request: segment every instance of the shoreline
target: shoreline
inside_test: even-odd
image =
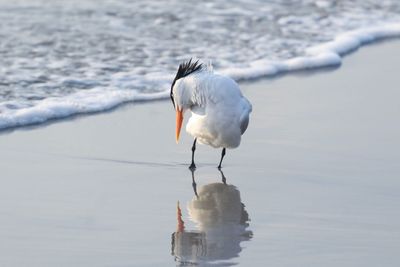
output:
[[[399,59],[393,56],[400,48],[400,42],[385,42],[375,46],[371,46],[347,57],[343,66],[335,71],[303,75],[287,75],[278,79],[262,79],[255,82],[240,84],[243,92],[253,105],[249,126],[238,149],[227,151],[223,170],[228,184],[235,186],[250,218],[248,229],[254,236],[248,241],[235,240],[235,248],[242,248],[228,261],[247,266],[263,266],[267,260],[275,266],[396,266],[399,262],[397,255],[400,237],[399,191],[400,187],[399,175],[400,127],[397,122],[400,111],[398,103],[400,78],[397,74]],[[187,168],[190,161],[191,136],[183,132],[178,146],[174,140],[175,115],[170,101],[161,101],[154,104],[127,104],[110,112],[64,120],[31,130],[18,129],[9,134],[0,134],[0,166],[4,174],[0,176],[0,235],[1,265],[8,266],[163,266],[176,264],[171,253],[171,235],[176,229],[176,202],[180,201],[186,228],[190,231],[198,229],[198,222],[191,220],[187,206],[194,198],[191,173]],[[196,153],[196,175],[197,190],[212,183],[221,183],[221,176],[216,168],[221,152],[206,146],[198,146]],[[209,236],[214,233],[206,229]]]
[[[289,59],[277,62],[266,59],[262,59],[252,63],[246,68],[233,68],[219,72],[231,77],[240,83],[245,82],[256,82],[263,79],[273,79],[288,75],[295,75],[298,73],[320,72],[329,69],[335,70],[341,67],[344,58],[356,52],[360,49],[368,46],[385,42],[394,42],[400,40],[400,23],[390,23],[384,24],[379,27],[368,27],[337,34],[333,40],[313,46],[307,48],[305,56],[299,56]],[[66,119],[72,119],[76,116],[85,116],[112,111],[126,104],[162,101],[169,98],[169,90],[150,94],[124,90],[106,91],[97,89],[87,90],[90,91],[93,97],[104,102],[102,107],[95,106],[91,106],[93,99],[85,99],[85,91],[80,91],[70,95],[62,97],[61,99],[51,97],[43,100],[37,105],[20,110],[13,114],[6,114],[0,121],[0,135],[4,132],[15,129],[22,128],[51,123]],[[115,100],[108,102],[103,99],[107,95]],[[61,107],[56,107],[58,101],[64,102]],[[0,117],[3,115],[0,111]]]

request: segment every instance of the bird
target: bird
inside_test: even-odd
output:
[[[217,168],[222,169],[221,165],[227,149],[237,148],[240,144],[242,136],[248,127],[250,114],[252,111],[252,106],[248,99],[244,97],[237,83],[230,77],[215,73],[210,66],[204,66],[199,60],[195,61],[191,58],[190,60],[182,62],[179,66],[175,77],[172,83],[170,91],[170,97],[176,113],[176,142],[178,143],[182,126],[184,115],[186,111],[191,111],[191,116],[186,125],[186,131],[194,137],[192,148],[192,160],[189,169],[193,170],[196,169],[194,158],[197,143],[208,145],[214,148],[222,148],[221,157]]]

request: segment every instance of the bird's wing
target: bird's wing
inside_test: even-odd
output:
[[[245,112],[247,113],[243,113],[240,119],[240,124],[241,134],[243,134],[246,130],[248,126],[249,122],[249,113]]]
[[[248,100],[244,97],[243,98],[243,106],[244,108],[240,117],[240,124],[241,134],[243,134],[246,130],[248,126],[249,122],[249,114],[250,114],[252,110],[252,106]]]

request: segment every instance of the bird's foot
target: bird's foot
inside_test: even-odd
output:
[[[197,185],[195,179],[195,169],[190,169],[192,176],[192,184],[193,190],[196,196],[197,197],[198,197],[197,190]]]
[[[219,172],[220,172],[223,184],[227,185],[226,184],[226,178],[222,170],[220,169],[222,168],[218,168]]]
[[[196,165],[192,162],[190,166],[189,167],[190,170],[192,171],[196,170]]]

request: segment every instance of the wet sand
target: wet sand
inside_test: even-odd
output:
[[[190,158],[191,137],[184,133],[178,146],[174,139],[174,112],[170,101],[127,105],[108,113],[79,117],[34,128],[20,129],[0,135],[0,186],[0,266],[175,266],[181,261],[219,266],[237,263],[241,266],[399,266],[398,250],[400,246],[400,140],[400,108],[399,41],[391,41],[369,46],[346,57],[343,66],[337,70],[299,73],[241,84],[242,89],[254,106],[249,127],[238,149],[227,151],[223,169],[227,185],[223,188],[222,177],[216,168],[221,151],[198,145],[196,160],[198,168],[194,174],[199,198],[194,193],[191,173],[187,168]],[[177,227],[176,202],[180,201],[185,229]]]

